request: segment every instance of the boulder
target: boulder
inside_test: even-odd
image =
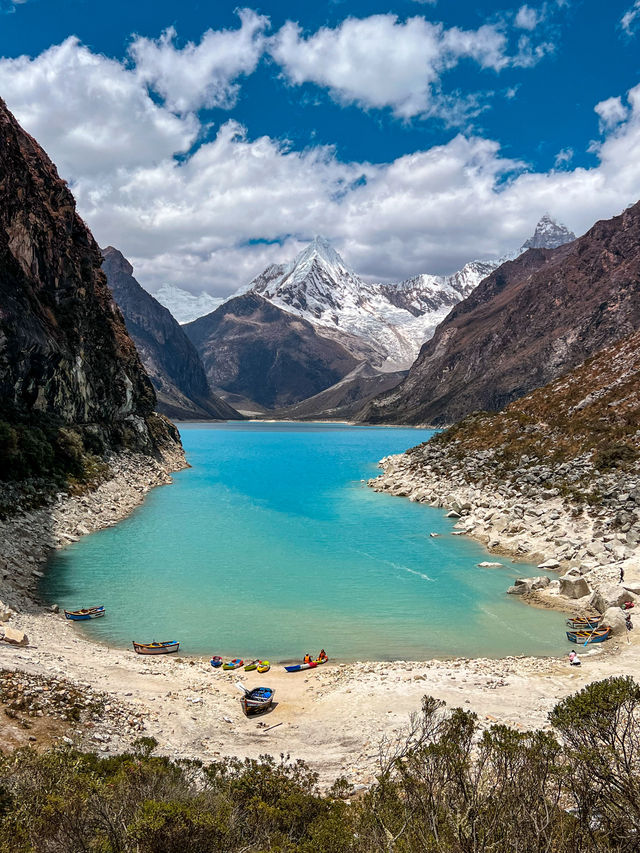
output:
[[[485,561],[483,561],[479,563],[478,562],[477,566],[483,568],[503,567],[501,566],[504,564],[497,562]]]
[[[551,570],[559,568],[560,562],[554,559],[550,559],[540,564],[539,563],[537,567],[541,569],[547,569]]]
[[[629,601],[634,603],[639,599],[636,595],[625,588],[622,584],[611,583],[603,585],[596,590],[592,598],[591,604],[598,612],[603,613],[613,607],[620,607]]]
[[[580,574],[574,574],[575,569],[559,578],[560,588],[560,594],[571,599],[577,599],[589,594],[591,591],[586,580]]]
[[[4,603],[0,602],[0,623],[6,622],[10,619],[14,612],[7,606]]]
[[[626,634],[626,613],[618,607],[610,607],[603,614],[599,627],[610,627],[613,635]]]
[[[15,628],[8,626],[4,628],[4,641],[13,645],[28,646],[28,638],[25,633]]]
[[[457,511],[452,509],[446,515],[447,518],[454,518],[458,519],[462,516]]]
[[[540,589],[547,587],[550,583],[550,579],[544,575],[531,578],[522,578],[516,579],[514,586],[510,587],[507,591],[508,594],[517,595],[521,595]]]

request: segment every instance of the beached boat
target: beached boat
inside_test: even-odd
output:
[[[238,668],[243,665],[244,661],[241,659],[233,659],[233,660],[223,664],[222,667],[223,670],[233,670]]]
[[[265,673],[269,671],[270,669],[270,662],[268,661],[262,661],[258,663],[257,669],[258,673]]]
[[[213,656],[211,660],[210,661],[211,666],[215,668],[220,668],[218,667],[222,666],[223,660],[221,656]]]
[[[256,659],[244,665],[244,671],[248,672],[256,670],[259,663],[260,663],[259,659]]]
[[[238,683],[237,686],[243,693],[240,701],[245,715],[249,716],[265,712],[271,707],[275,693],[274,689],[267,687],[257,687],[251,690],[246,689],[242,684]]]
[[[101,617],[105,615],[105,606],[97,606],[95,607],[87,608],[74,611],[70,611],[64,610],[65,619],[76,621],[82,621]]]
[[[155,655],[175,653],[179,650],[179,641],[172,641],[154,642],[146,644],[133,641],[134,651],[139,654],[148,655]]]
[[[287,672],[296,672],[316,667],[327,662],[328,658],[322,658],[324,659],[319,659],[305,663],[287,666],[284,667]]]
[[[566,634],[568,640],[574,643],[583,645],[602,642],[610,638],[611,632],[610,626],[605,628],[597,628],[591,631],[567,631]]]
[[[601,618],[600,615],[592,617],[587,617],[579,616],[568,619],[566,623],[569,628],[580,630],[587,630],[591,631],[597,627]]]

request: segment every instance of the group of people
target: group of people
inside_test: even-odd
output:
[[[325,661],[329,659],[324,649],[321,650],[316,658],[312,658],[307,652],[304,657],[304,663],[310,663],[314,661]]]

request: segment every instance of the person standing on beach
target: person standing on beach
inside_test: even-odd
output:
[[[619,583],[622,583],[624,579],[624,567],[621,566],[620,571]]]
[[[627,643],[630,644],[629,633],[633,628],[635,626],[633,626],[630,613],[628,613],[625,618],[625,624],[627,631]]]

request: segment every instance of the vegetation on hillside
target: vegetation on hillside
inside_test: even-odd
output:
[[[318,792],[316,775],[301,763],[263,757],[259,761],[228,759],[209,765],[154,756],[155,741],[141,738],[134,753],[107,758],[63,748],[40,754],[26,748],[0,759],[0,849],[20,853],[252,853],[418,853],[513,853],[625,853],[637,850],[640,842],[640,688],[632,679],[619,677],[593,684],[558,704],[549,717],[555,731],[520,732],[500,724],[482,732],[474,713],[457,709],[447,713],[440,702],[426,696],[405,737],[382,748],[377,783],[361,797],[348,800],[348,785],[341,779],[325,795]]]
[[[471,452],[491,451],[497,470],[509,471],[521,464],[523,457],[555,465],[588,455],[596,468],[603,471],[615,468],[630,468],[637,465],[640,458],[640,331],[603,350],[566,375],[516,401],[499,413],[476,412],[431,440],[435,443],[445,446],[460,458]]]

